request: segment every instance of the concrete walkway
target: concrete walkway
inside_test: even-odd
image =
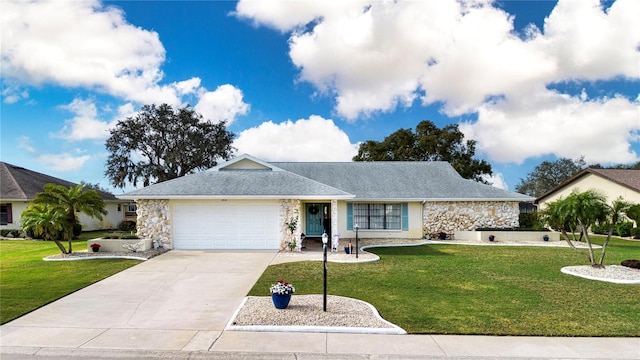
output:
[[[294,260],[295,254],[278,254],[274,251],[178,251],[174,250],[133,267],[46,306],[0,327],[0,355],[1,359],[156,359],[353,359],[444,359],[494,358],[508,359],[640,359],[640,338],[568,338],[424,335],[378,335],[331,333],[244,332],[223,330],[251,287],[270,263]],[[314,257],[318,254],[300,254],[297,258]],[[345,257],[336,253],[334,260]]]

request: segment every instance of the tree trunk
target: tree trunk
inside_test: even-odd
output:
[[[54,239],[54,241],[60,250],[61,250],[62,254],[67,254],[66,250],[60,241],[56,239]]]
[[[580,254],[584,255],[587,259],[588,261],[589,259],[589,255],[585,252],[584,252],[577,248],[575,246],[571,241],[566,231],[567,230],[562,229],[560,233],[564,236],[563,237],[569,246],[574,250]]]
[[[592,266],[596,265],[595,258],[595,256],[590,238],[588,235],[587,231],[583,226],[582,230],[588,246],[589,255],[589,259],[591,263]]]
[[[603,245],[602,246],[602,250],[601,254],[600,259],[597,265],[600,267],[604,267],[603,265],[603,261],[606,253],[606,249],[609,241],[612,235],[613,231],[613,227],[611,227],[609,231],[606,239]]]

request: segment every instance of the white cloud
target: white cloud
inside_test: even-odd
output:
[[[482,176],[483,180],[487,181],[488,182],[493,186],[500,189],[509,190],[508,184],[506,182],[502,173],[498,173],[494,172],[491,176],[487,175],[486,174]]]
[[[78,156],[74,156],[68,153],[61,153],[59,154],[45,154],[38,156],[36,160],[49,170],[57,171],[61,172],[74,171],[80,170],[83,166],[91,157],[87,155]]]
[[[31,141],[29,137],[25,136],[19,136],[17,140],[17,144],[18,148],[28,152],[31,153],[35,153],[36,149],[30,144]]]
[[[165,58],[165,52],[157,33],[139,28],[127,23],[122,12],[114,7],[104,7],[97,1],[4,1],[1,19],[2,39],[2,67],[3,77],[25,84],[38,85],[45,83],[54,83],[62,86],[96,88],[108,93],[134,99],[148,90],[154,91],[154,85],[163,77],[159,67]]]
[[[226,121],[228,126],[232,123],[238,115],[245,115],[249,110],[249,105],[243,102],[243,94],[241,90],[229,84],[220,86],[214,91],[209,91],[203,90],[199,96],[199,100],[193,110],[201,114],[204,118],[213,122],[217,122]]]
[[[66,87],[94,90],[111,95],[126,101],[140,104],[165,103],[175,106],[184,105],[183,96],[203,95],[203,105],[205,111],[224,117],[225,111],[232,121],[234,114],[248,111],[248,106],[232,96],[211,100],[209,93],[201,84],[201,79],[197,77],[164,85],[160,84],[164,76],[161,67],[165,60],[165,50],[156,32],[146,30],[128,23],[123,12],[116,7],[103,5],[98,0],[74,1],[12,1],[4,2],[0,19],[0,31],[2,35],[0,68],[2,75],[4,101],[10,104],[28,96],[28,92],[21,90],[21,86],[40,86],[44,84],[53,84]],[[207,106],[209,101],[215,106]]]
[[[104,139],[109,136],[109,130],[110,124],[101,120],[97,119],[98,112],[95,105],[92,101],[77,98],[67,105],[61,106],[61,108],[69,111],[75,114],[73,118],[66,120],[64,125],[58,136],[71,141],[94,140]]]
[[[251,19],[256,23],[290,32],[290,57],[300,72],[300,79],[314,85],[320,93],[334,97],[338,114],[351,120],[375,111],[394,111],[397,107],[411,105],[417,97],[426,105],[438,104],[446,115],[455,116],[467,113],[478,114],[477,122],[465,125],[467,135],[478,141],[478,149],[485,152],[495,161],[522,162],[528,157],[551,154],[573,158],[584,154],[590,161],[611,162],[636,161],[639,156],[631,150],[631,145],[638,142],[638,94],[630,94],[594,99],[547,90],[554,84],[582,81],[606,81],[623,78],[637,83],[640,79],[640,23],[637,19],[640,12],[640,2],[636,0],[617,0],[605,11],[598,0],[560,0],[540,29],[530,24],[523,37],[514,32],[512,16],[497,7],[489,0],[465,1],[446,0],[412,1],[344,1],[342,5],[313,1],[295,1],[295,7],[280,3],[266,10],[264,2],[240,0],[237,7],[237,15]]]
[[[570,96],[547,90],[537,90],[531,97],[507,98],[499,102],[486,104],[480,107],[477,122],[462,124],[460,128],[467,138],[472,138],[478,141],[477,150],[500,162],[511,162],[520,163],[524,158],[553,154],[559,157],[576,158],[584,155],[587,163],[628,163],[640,160],[639,155],[631,149],[630,143],[638,141],[637,135],[640,130],[640,105],[622,97],[590,100],[584,97],[584,93],[577,96]]]
[[[334,124],[333,120],[325,119],[320,116],[313,115],[306,119],[300,119],[294,122],[289,120],[278,124],[271,121],[263,123],[259,126],[242,131],[233,144],[240,154],[246,153],[270,161],[351,161],[352,157],[356,155],[358,150],[358,144],[352,144],[346,134]]]

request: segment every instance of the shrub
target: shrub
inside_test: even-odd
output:
[[[631,231],[633,228],[633,223],[631,222],[623,222],[618,224],[617,223],[616,230],[617,235],[623,237],[627,237],[631,236]]]
[[[634,237],[634,239],[640,239],[640,228],[638,227],[632,229],[632,234]]]
[[[597,234],[607,234],[610,226],[608,223],[604,223],[600,224],[593,224],[590,229],[592,233]]]
[[[73,236],[74,238],[78,238],[81,235],[82,231],[82,225],[79,223],[75,223],[73,227]]]
[[[135,234],[124,234],[119,237],[122,239],[139,239],[139,237]]]
[[[135,231],[136,229],[136,223],[135,221],[127,220],[123,220],[118,226],[118,230],[123,231],[128,231],[126,232]]]
[[[10,230],[10,233],[12,237],[17,238],[22,234],[22,231],[21,230],[13,229],[14,230]]]
[[[540,222],[540,218],[537,212],[531,213],[519,213],[519,227],[525,229],[532,230],[542,230],[543,226]]]
[[[5,237],[6,237],[10,234],[11,230],[7,229],[4,229],[0,230],[0,236]]]

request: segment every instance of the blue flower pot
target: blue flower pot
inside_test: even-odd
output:
[[[272,300],[274,304],[274,306],[278,309],[285,309],[288,305],[290,301],[292,295],[290,294],[272,294]]]

